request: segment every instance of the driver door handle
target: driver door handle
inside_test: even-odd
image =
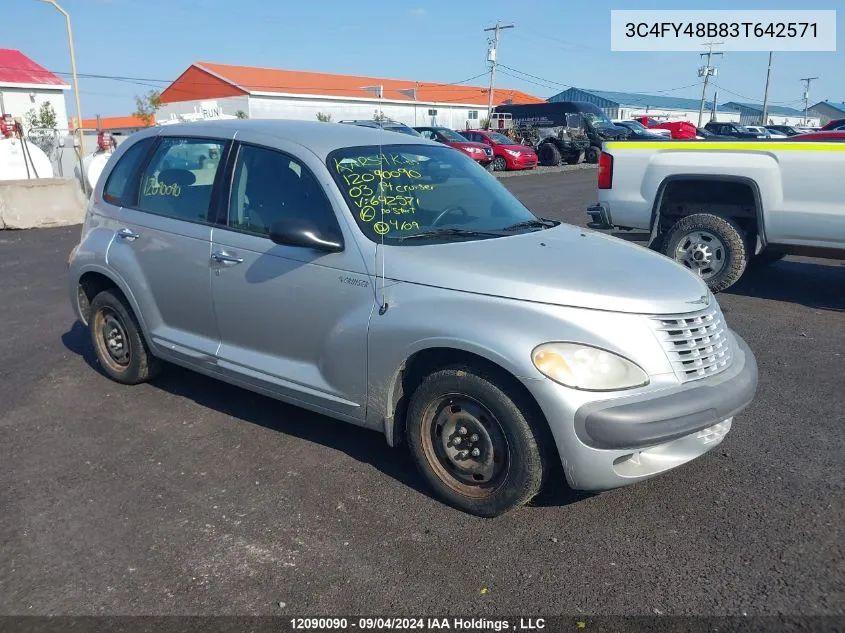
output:
[[[212,254],[211,257],[212,260],[220,263],[229,264],[238,264],[244,262],[243,258],[235,257],[230,255],[224,251],[217,251]]]

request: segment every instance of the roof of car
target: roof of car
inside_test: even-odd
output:
[[[220,130],[221,134],[240,130],[249,131],[299,144],[307,148],[323,160],[333,151],[344,147],[374,145],[400,145],[417,144],[440,145],[422,137],[402,135],[382,129],[367,126],[307,121],[272,119],[232,119],[228,120],[200,121],[174,124],[158,128],[169,135],[192,135],[213,133],[212,130]]]

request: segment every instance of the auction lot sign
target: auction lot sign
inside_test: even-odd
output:
[[[675,633],[774,633],[798,631],[813,633],[830,633],[843,630],[845,617],[799,616],[691,617],[669,616],[645,616],[637,617],[576,615],[547,617],[536,616],[497,617],[483,616],[375,616],[266,616],[246,617],[230,616],[210,617],[188,616],[53,617],[21,616],[0,617],[0,631],[22,633],[290,633],[298,631],[321,633],[349,631],[381,632],[386,631],[409,632],[457,631],[463,633],[483,633],[509,631],[524,633],[647,633],[652,632]]]
[[[704,44],[718,41],[720,51],[836,51],[836,10],[611,10],[611,51],[701,51]]]

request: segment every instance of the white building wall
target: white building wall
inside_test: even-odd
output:
[[[334,122],[346,119],[372,119],[377,109],[390,119],[414,126],[440,125],[454,129],[462,129],[468,126],[478,128],[482,119],[486,117],[486,105],[470,106],[463,105],[390,102],[380,102],[376,100],[354,100],[303,98],[295,98],[283,96],[253,96],[249,97],[249,118],[277,118],[315,121],[318,113],[329,114]],[[470,118],[471,112],[475,112],[475,118]],[[429,114],[433,110],[437,114]]]
[[[178,115],[191,114],[202,110],[203,107],[210,108],[218,108],[222,114],[235,116],[239,110],[249,115],[249,97],[246,95],[241,95],[205,100],[197,100],[169,103],[163,104],[156,113],[156,120],[160,121],[169,119],[171,114]]]
[[[59,89],[51,90],[22,88],[0,87],[4,112],[24,121],[25,114],[30,110],[34,109],[37,114],[43,102],[50,102],[56,114],[56,129],[63,130],[68,130],[68,117],[64,90]]]

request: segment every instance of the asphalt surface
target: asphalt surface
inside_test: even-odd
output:
[[[593,496],[573,495],[559,477],[536,504],[495,520],[471,518],[430,497],[404,449],[390,449],[379,434],[339,423],[173,367],[152,384],[123,388],[98,373],[85,329],[74,321],[65,289],[66,258],[80,231],[74,227],[0,234],[0,614],[371,614],[375,615],[568,614],[845,614],[845,506],[843,502],[845,441],[845,264],[830,260],[787,260],[746,278],[719,298],[729,322],[757,353],[761,379],[756,401],[739,416],[724,443],[706,456],[651,481]],[[540,214],[581,224],[595,193],[595,170],[506,179],[505,184]]]

